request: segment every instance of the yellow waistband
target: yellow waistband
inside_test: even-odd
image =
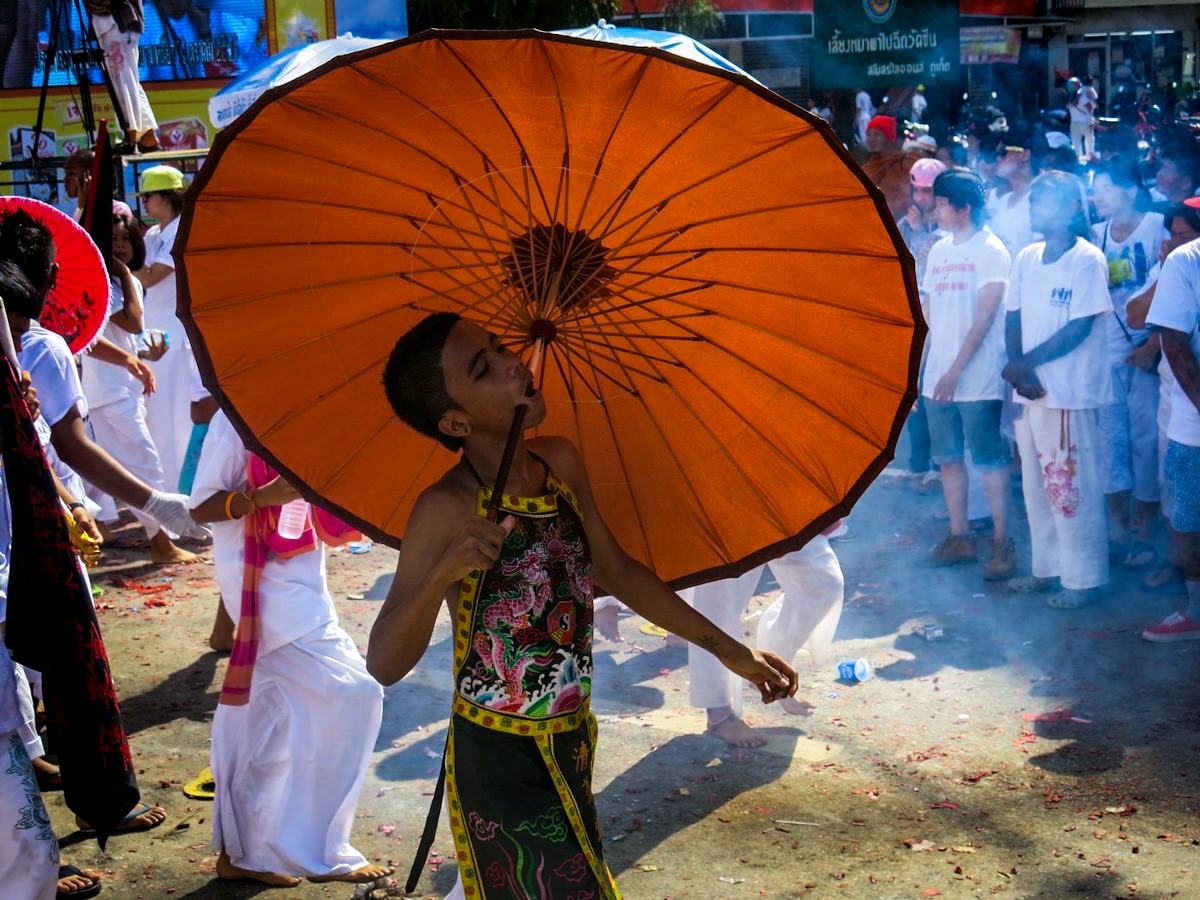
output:
[[[455,695],[452,707],[454,713],[473,723],[489,729],[519,736],[538,737],[573,730],[591,717],[589,698],[573,711],[548,717],[530,717],[500,712],[478,704],[460,695]]]

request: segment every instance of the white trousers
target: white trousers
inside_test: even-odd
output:
[[[146,399],[142,396],[125,398],[90,410],[88,419],[95,441],[132,474],[154,489],[174,492],[175,487],[168,488],[155,444],[146,421]],[[89,493],[101,509],[101,521],[110,522],[117,520],[117,509],[113,499],[89,484]],[[150,516],[138,509],[129,509],[143,527],[148,537],[154,537],[162,527]]]
[[[844,583],[840,566],[827,538],[818,535],[803,548],[768,564],[783,593],[764,613],[757,624],[757,648],[774,652],[791,663],[802,649],[807,651],[816,665],[830,658],[833,639],[843,607]],[[760,566],[735,579],[727,579],[680,592],[681,596],[726,633],[741,640],[741,619],[753,597],[764,567]],[[729,671],[710,653],[689,643],[688,652],[691,705],[707,709],[730,707],[736,716],[742,713],[742,679]]]
[[[1158,437],[1157,418],[1161,381],[1157,374],[1145,372],[1129,363],[1113,366],[1114,402],[1100,409],[1099,420],[1101,431],[1105,482],[1104,489],[1106,495],[1131,490],[1135,499],[1144,502],[1158,502],[1160,498],[1158,475]]]
[[[1065,589],[1083,590],[1107,584],[1109,574],[1108,543],[1097,410],[1060,410],[1028,405],[1016,423],[1016,435],[1022,463],[1023,489],[1032,545],[1032,575],[1041,578],[1059,577]]]
[[[383,694],[348,635],[336,622],[330,622],[302,638],[257,658],[249,703],[243,706],[218,705],[213,724],[211,766],[215,778],[214,848],[225,850],[235,866],[296,876],[321,876],[347,873],[366,865],[366,859],[349,843],[356,805],[381,722]]]
[[[31,685],[31,681],[36,685],[40,695],[40,673],[36,672],[18,664],[14,664],[14,669],[17,705],[22,722],[15,732],[20,738],[30,759],[35,759],[44,756],[45,750],[36,726],[35,705]]]
[[[146,399],[146,420],[154,445],[157,450],[167,490],[173,492],[178,490],[180,474],[193,427],[190,410],[194,365],[191,348],[186,343],[182,324],[169,328],[172,342],[170,349],[160,360],[151,364],[157,383],[157,391]]]
[[[56,896],[59,861],[59,848],[22,739],[16,732],[0,733],[0,887],[3,896],[25,900],[53,900]]]
[[[115,94],[130,128],[139,138],[157,128],[157,122],[146,94],[140,82],[138,71],[140,33],[120,31],[113,17],[106,15],[92,15],[92,24],[105,57],[105,66],[113,83]]]
[[[1094,125],[1090,123],[1078,122],[1070,122],[1070,136],[1073,149],[1081,161],[1089,159],[1095,154]]]

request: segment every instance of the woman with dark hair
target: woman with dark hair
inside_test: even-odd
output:
[[[146,264],[135,273],[145,290],[145,324],[147,329],[156,329],[168,334],[168,350],[161,359],[152,364],[159,388],[147,401],[147,422],[159,455],[166,483],[172,491],[177,488],[192,429],[190,406],[195,363],[186,333],[176,314],[176,279],[172,251],[183,205],[184,181],[181,171],[168,166],[156,166],[143,171],[141,192],[147,213],[157,221],[146,233]]]
[[[1054,608],[1075,609],[1095,600],[1109,573],[1098,423],[1099,409],[1112,401],[1111,370],[1105,355],[1104,317],[1111,313],[1104,256],[1086,240],[1088,224],[1078,179],[1063,173],[1047,173],[1036,178],[1030,192],[1031,228],[1045,237],[1022,250],[1014,261],[1005,304],[1008,363],[1002,374],[1015,390],[1023,410],[1015,425],[1022,466],[1024,496],[1031,535],[1032,576],[1009,581],[1010,588],[1022,592],[1047,591],[1062,586],[1048,601]]]
[[[1097,213],[1103,220],[1093,227],[1091,238],[1106,256],[1109,292],[1114,312],[1107,329],[1109,360],[1113,375],[1114,401],[1100,410],[1100,422],[1112,560],[1130,568],[1143,568],[1154,563],[1156,554],[1150,542],[1160,500],[1156,420],[1160,385],[1156,369],[1160,348],[1147,330],[1133,327],[1128,320],[1127,303],[1143,289],[1166,234],[1163,215],[1149,210],[1151,200],[1135,165],[1115,159],[1100,168],[1092,184]]]
[[[82,364],[83,385],[90,409],[89,422],[96,441],[130,472],[154,489],[166,490],[167,486],[157,449],[147,424],[146,399],[141,383],[121,368],[85,355]],[[143,289],[131,270],[140,269],[145,263],[146,250],[139,227],[128,206],[114,200],[113,215],[110,317],[103,335],[128,353],[138,354],[138,336],[144,329]],[[155,520],[139,510],[131,510],[146,532],[150,545],[151,558],[158,563],[188,563],[198,560],[197,556],[175,545],[170,536]],[[115,501],[94,488],[91,495],[100,507],[99,519],[106,524],[116,523],[118,516]]]

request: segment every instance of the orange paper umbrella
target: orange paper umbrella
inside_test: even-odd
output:
[[[520,348],[548,336],[543,373],[548,416],[541,430],[572,437],[584,456],[601,511],[627,550],[677,585],[732,573],[797,546],[848,508],[888,460],[913,396],[922,337],[912,263],[880,197],[823,123],[751,80],[651,48],[632,48],[537,32],[432,32],[340,59],[264,97],[219,138],[191,193],[176,252],[182,287],[180,309],[206,380],[247,442],[324,503],[381,540],[397,541],[416,497],[456,459],[394,418],[381,387],[382,369],[396,339],[430,311],[451,310],[473,319]]]

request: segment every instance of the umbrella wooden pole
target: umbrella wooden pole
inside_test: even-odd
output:
[[[522,403],[515,408],[513,419],[495,481],[486,516],[489,521],[497,521],[504,492],[510,472],[516,449],[524,429],[524,423],[529,404]],[[538,337],[534,343],[530,364],[531,377],[536,381],[540,370],[546,340]]]

